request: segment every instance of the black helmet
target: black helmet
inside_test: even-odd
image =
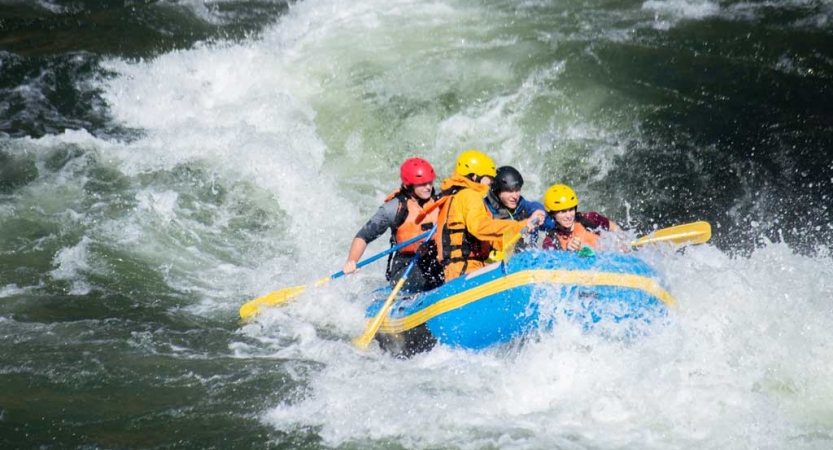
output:
[[[491,189],[494,194],[497,195],[504,192],[522,188],[524,182],[521,174],[514,167],[508,166],[503,166],[497,169],[495,178],[491,185]]]

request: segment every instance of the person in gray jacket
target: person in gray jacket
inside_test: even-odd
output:
[[[391,229],[391,247],[407,241],[431,229],[436,221],[438,209],[435,209],[418,223],[416,219],[422,209],[429,206],[436,200],[433,183],[436,177],[434,170],[428,162],[420,158],[410,158],[404,162],[400,168],[401,187],[389,195],[377,211],[359,231],[351,243],[347,259],[342,269],[345,275],[359,271],[356,266],[368,244]],[[418,250],[420,254],[418,262],[410,274],[402,290],[413,292],[432,289],[443,284],[443,272],[436,255],[436,244],[432,241],[425,242],[419,241],[399,249],[389,257],[386,278],[392,285],[396,283]]]

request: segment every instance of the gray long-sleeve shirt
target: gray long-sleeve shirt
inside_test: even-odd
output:
[[[368,243],[370,243],[385,233],[388,229],[392,229],[395,222],[396,215],[399,209],[400,200],[396,197],[384,203],[368,221],[358,232],[356,237],[361,239]]]

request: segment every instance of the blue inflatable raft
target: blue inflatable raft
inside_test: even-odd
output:
[[[533,250],[516,254],[507,262],[498,262],[447,283],[433,290],[396,299],[376,338],[384,349],[398,355],[409,356],[429,349],[438,343],[458,348],[478,350],[514,341],[538,332],[550,332],[562,320],[579,322],[586,330],[598,329],[601,324],[618,324],[615,329],[629,333],[636,332],[653,323],[666,321],[669,307],[675,304],[657,272],[633,253],[597,253],[591,256],[580,256],[574,252]],[[377,291],[379,299],[367,307],[366,316],[371,319],[378,313],[390,289]]]

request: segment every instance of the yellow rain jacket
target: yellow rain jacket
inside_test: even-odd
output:
[[[527,223],[510,220],[495,220],[487,209],[483,200],[490,187],[470,180],[456,173],[441,182],[441,189],[445,197],[438,216],[438,231],[434,238],[437,244],[439,261],[443,264],[446,282],[484,266],[493,245],[501,247],[504,233],[509,232],[513,234],[520,233]]]

